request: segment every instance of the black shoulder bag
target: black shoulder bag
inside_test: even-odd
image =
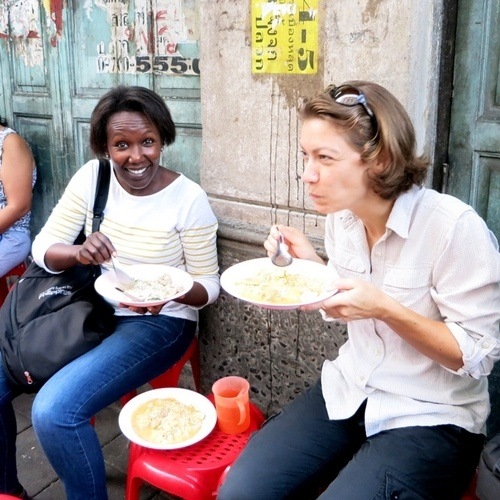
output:
[[[94,290],[94,282],[100,274],[100,266],[78,265],[59,274],[50,274],[33,262],[10,291],[0,310],[0,347],[3,358],[3,367],[12,384],[23,392],[32,393],[38,391],[45,382],[56,372],[70,362],[93,348],[114,331],[115,325],[114,309]],[[99,229],[107,199],[111,172],[108,160],[100,160],[96,194],[93,210],[92,233]],[[75,241],[82,242],[82,233]]]

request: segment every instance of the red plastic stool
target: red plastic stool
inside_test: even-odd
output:
[[[12,287],[22,274],[26,271],[27,267],[26,263],[24,261],[12,269],[6,274],[0,278],[0,305],[3,303],[8,293]]]
[[[185,364],[189,361],[191,365],[192,373],[195,387],[198,392],[200,391],[200,375],[199,352],[199,345],[198,338],[195,336],[192,341],[187,350],[180,360],[162,374],[148,382],[151,387],[155,389],[158,388],[177,387],[182,370]],[[122,406],[126,404],[130,400],[137,395],[137,391],[135,390],[130,392],[121,398],[120,399]],[[91,417],[90,421],[93,426],[95,423],[95,417]]]
[[[138,500],[141,484],[146,482],[170,494],[175,495],[185,500],[211,500],[215,498],[220,477],[227,467],[233,463],[247,442],[251,433],[260,428],[265,419],[262,413],[254,404],[250,403],[251,415],[251,423],[249,429],[243,433],[232,435],[221,432],[217,425],[208,436],[196,444],[180,449],[165,451],[145,448],[134,443],[130,444],[126,491],[126,500]],[[209,398],[213,403],[213,394]]]

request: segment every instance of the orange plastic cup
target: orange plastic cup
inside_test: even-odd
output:
[[[244,378],[236,376],[230,376],[219,379],[215,382],[212,387],[217,415],[218,426],[221,431],[230,434],[235,434],[243,432],[249,428],[250,424],[249,392],[250,386],[249,382]]]

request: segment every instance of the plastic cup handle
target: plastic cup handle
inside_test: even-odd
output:
[[[237,398],[237,404],[239,409],[240,415],[240,419],[237,425],[239,425],[238,426],[243,424],[246,418],[246,409],[245,405],[242,400],[241,402],[240,396],[245,391],[241,391]]]

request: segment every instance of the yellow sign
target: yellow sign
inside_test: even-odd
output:
[[[318,6],[319,0],[272,0],[268,1],[258,0],[252,0],[251,20],[252,24],[252,73],[313,74],[317,73],[318,49]]]

